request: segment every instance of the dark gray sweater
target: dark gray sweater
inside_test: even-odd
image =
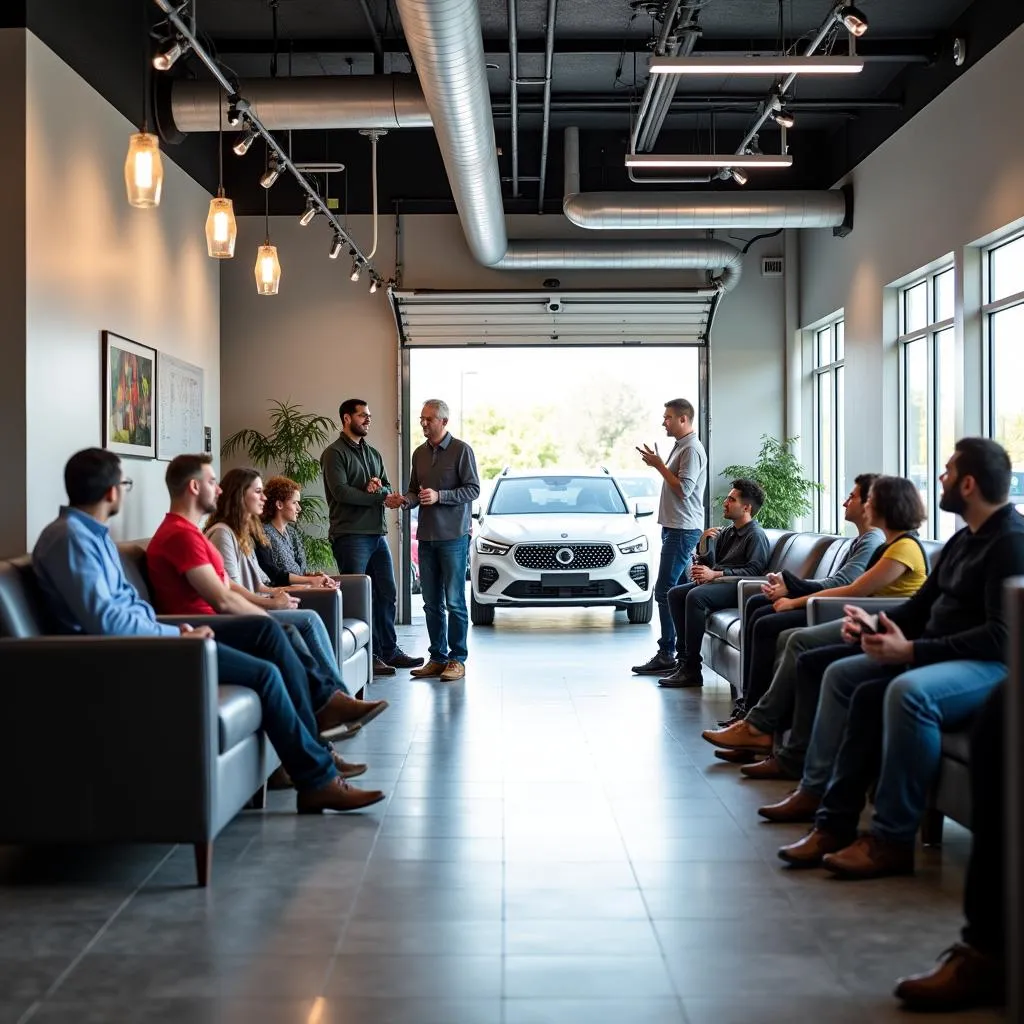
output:
[[[706,552],[698,558],[699,562],[723,573],[727,577],[756,577],[764,574],[768,566],[770,543],[763,529],[756,520],[752,521],[740,530],[731,524],[722,529],[716,538],[708,538]]]
[[[436,490],[439,495],[439,503],[420,507],[417,534],[417,541],[454,540],[470,533],[472,503],[480,494],[479,476],[472,447],[448,433],[436,448],[425,442],[413,452],[409,486],[403,497],[411,508],[419,504],[419,490],[424,487]]]

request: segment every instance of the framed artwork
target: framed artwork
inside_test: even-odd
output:
[[[204,369],[160,352],[157,358],[157,410],[156,459],[169,461],[181,453],[201,453],[204,449],[204,418],[203,411]]]
[[[104,447],[119,454],[147,458],[155,457],[155,400],[156,350],[138,344],[109,331],[103,331],[104,371],[104,418],[103,439]]]

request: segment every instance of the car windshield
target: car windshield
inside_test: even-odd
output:
[[[611,478],[564,475],[510,478],[497,481],[488,512],[493,515],[563,514],[625,514],[627,509],[617,488]]]
[[[660,491],[660,485],[657,478],[644,476],[617,476],[616,479],[625,494],[629,497],[638,497],[657,496]]]

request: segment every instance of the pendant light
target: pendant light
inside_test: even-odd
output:
[[[219,114],[218,153],[219,161],[219,183],[216,197],[211,199],[205,229],[209,257],[217,259],[233,259],[237,233],[237,227],[233,210],[232,200],[225,197],[223,182],[223,101],[219,92],[218,96]]]
[[[258,295],[277,295],[279,290],[281,269],[276,246],[270,244],[269,233],[269,190],[265,194],[265,242],[258,249],[254,271]]]
[[[159,205],[163,181],[163,171],[158,137],[148,132],[148,122],[147,118],[149,63],[147,58],[143,82],[143,117],[140,131],[131,135],[124,170],[127,198],[130,205],[139,208],[151,208]],[[146,36],[148,42],[148,27],[144,17],[144,26],[147,30]],[[148,43],[143,51],[148,55]]]

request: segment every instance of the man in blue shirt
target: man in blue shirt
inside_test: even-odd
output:
[[[209,626],[171,625],[159,622],[152,607],[142,600],[128,581],[106,522],[119,511],[132,481],[123,478],[118,456],[94,447],[74,454],[65,466],[65,483],[70,505],[61,509],[59,518],[44,529],[33,551],[33,566],[50,612],[61,630],[71,633],[132,636],[180,636],[185,640],[214,639],[214,631]],[[333,716],[328,706],[314,716],[304,670],[280,626],[267,616],[255,616],[217,624],[218,683],[249,687],[259,696],[263,711],[263,726],[297,789],[297,808],[300,813],[355,810],[383,800],[383,792],[358,790],[340,778],[332,752],[320,744],[318,735]]]

